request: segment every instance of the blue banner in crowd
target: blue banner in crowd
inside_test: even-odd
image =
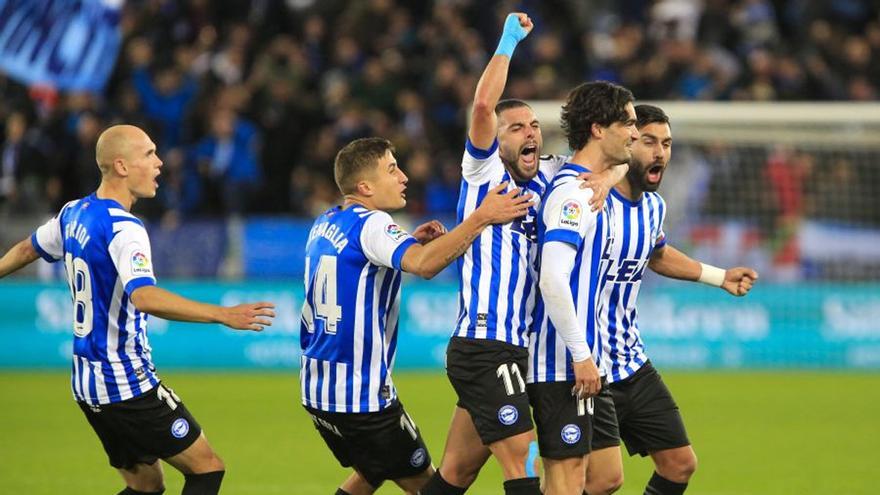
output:
[[[113,69],[120,44],[118,25],[122,0],[0,0],[0,70],[27,84],[47,84],[59,89],[101,91]]]
[[[712,368],[825,368],[880,369],[880,285],[757,286],[746,298],[733,298],[720,291],[696,284],[677,283],[661,287],[649,287],[640,297],[639,317],[649,356],[660,366],[671,368],[705,369]],[[166,283],[162,286],[196,299],[229,305],[250,301],[268,300],[277,303],[276,323],[261,333],[237,332],[215,325],[185,324],[150,318],[149,333],[154,359],[159,368],[279,369],[298,367],[300,352],[298,334],[302,293],[299,281],[284,282],[208,283]],[[71,347],[71,306],[69,292],[65,286],[3,281],[0,285],[0,299],[5,303],[0,319],[0,368],[69,368]],[[396,369],[442,369],[446,344],[457,312],[456,284],[407,281],[404,285]]]

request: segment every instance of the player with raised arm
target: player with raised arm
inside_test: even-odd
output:
[[[142,222],[128,211],[138,199],[155,197],[162,162],[156,152],[156,146],[140,128],[121,124],[103,131],[96,144],[96,160],[103,178],[95,194],[67,203],[57,215],[0,258],[0,277],[6,276],[41,257],[50,262],[64,261],[73,302],[73,339],[72,394],[104,446],[111,465],[118,469],[127,484],[121,495],[158,494],[165,492],[161,458],[185,474],[183,495],[217,494],[226,468],[214,451],[194,418],[174,392],[160,381],[153,364],[147,334],[148,315],[179,321],[221,323],[233,329],[258,331],[271,323],[273,305],[265,302],[224,307],[192,301],[157,287],[152,265],[149,239]]]
[[[623,483],[623,473],[620,440],[624,441],[630,455],[651,455],[656,470],[644,491],[650,495],[671,495],[684,493],[697,462],[678,408],[670,392],[645,353],[637,318],[636,304],[642,278],[646,267],[663,276],[684,280],[698,281],[722,288],[734,296],[745,296],[759,276],[752,268],[738,267],[725,270],[697,262],[668,244],[663,229],[666,211],[665,202],[657,192],[671,156],[672,136],[668,117],[659,107],[638,104],[635,108],[640,136],[634,145],[629,173],[614,189],[606,201],[613,234],[612,246],[609,252],[610,263],[603,300],[608,323],[602,327],[602,359],[608,370],[608,393],[596,400],[593,449],[587,470],[586,492],[591,495],[614,493]]]
[[[447,350],[447,375],[458,396],[447,438],[441,466],[421,494],[428,495],[464,493],[490,456],[494,456],[502,466],[505,494],[540,494],[539,480],[526,463],[534,433],[524,379],[528,363],[528,337],[537,288],[536,260],[537,256],[536,204],[527,215],[510,223],[486,229],[473,243],[458,262],[460,281],[460,307],[455,329]],[[485,69],[477,85],[462,163],[462,183],[457,213],[460,222],[481,205],[488,191],[502,183],[534,192],[536,203],[567,158],[541,154],[542,136],[539,122],[530,106],[521,100],[500,100],[505,86],[511,57],[516,46],[533,28],[532,22],[526,14],[516,13],[507,16],[497,50]],[[596,174],[590,183],[582,183],[582,187],[593,186],[599,190],[589,206],[602,205],[606,184],[612,185],[624,176],[625,167],[616,174]]]
[[[540,299],[535,312],[535,322],[529,343],[530,359],[528,391],[537,427],[539,448],[545,471],[545,493],[552,495],[579,495],[583,490],[586,457],[589,453],[592,428],[593,397],[601,391],[601,352],[598,328],[602,323],[598,306],[608,262],[606,258],[612,235],[607,211],[590,212],[586,207],[593,191],[579,187],[577,175],[589,171],[597,173],[630,161],[631,145],[638,136],[632,93],[623,87],[605,82],[584,83],[571,91],[562,110],[562,128],[574,153],[558,173],[544,198],[539,219],[540,279]]]
[[[402,271],[430,279],[459,257],[484,228],[494,223],[505,223],[523,216],[532,205],[531,194],[508,189],[506,182],[488,190],[482,204],[449,233],[437,220],[418,227],[410,236],[387,213],[405,207],[407,177],[397,165],[392,144],[381,137],[354,140],[339,151],[335,160],[334,175],[345,202],[328,210],[316,220],[310,232],[305,259],[305,298],[300,335],[303,353],[300,377],[302,402],[321,435],[342,466],[355,469],[336,494],[364,495],[373,493],[385,480],[392,480],[408,493],[416,494],[434,473],[431,460],[418,429],[398,399],[391,375],[395,355]]]

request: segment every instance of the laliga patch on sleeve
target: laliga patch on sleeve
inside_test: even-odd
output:
[[[386,225],[385,232],[394,242],[398,242],[408,236],[408,233],[396,224],[391,224]]]
[[[131,269],[132,275],[151,275],[152,271],[149,259],[142,251],[134,251],[131,258]]]
[[[564,202],[560,211],[559,225],[575,229],[579,228],[583,211],[581,203],[573,199],[569,199]]]

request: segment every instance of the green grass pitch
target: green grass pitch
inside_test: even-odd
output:
[[[792,372],[698,373],[667,372],[664,376],[680,405],[700,462],[688,493],[711,495],[775,494],[877,494],[877,445],[880,440],[880,374]],[[191,373],[166,369],[162,378],[178,392],[204,428],[210,440],[228,465],[223,494],[331,494],[346,474],[325,447],[299,404],[298,380],[294,373]],[[117,493],[123,486],[117,472],[108,466],[99,442],[70,396],[68,375],[60,372],[30,373],[0,372],[0,437],[0,492],[33,495],[63,493]],[[454,396],[444,376],[437,373],[398,373],[395,380],[406,407],[422,431],[437,465],[440,460]],[[649,459],[626,458],[624,494],[640,494],[652,470]],[[469,494],[502,494],[500,470],[491,459]],[[167,494],[180,493],[182,476],[166,466]],[[387,483],[378,493],[398,493],[396,487]]]

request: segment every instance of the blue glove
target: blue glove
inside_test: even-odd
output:
[[[503,30],[495,55],[505,55],[511,58],[515,48],[518,43],[527,36],[528,32],[520,25],[520,21],[518,16],[514,14],[509,14],[506,19]]]

